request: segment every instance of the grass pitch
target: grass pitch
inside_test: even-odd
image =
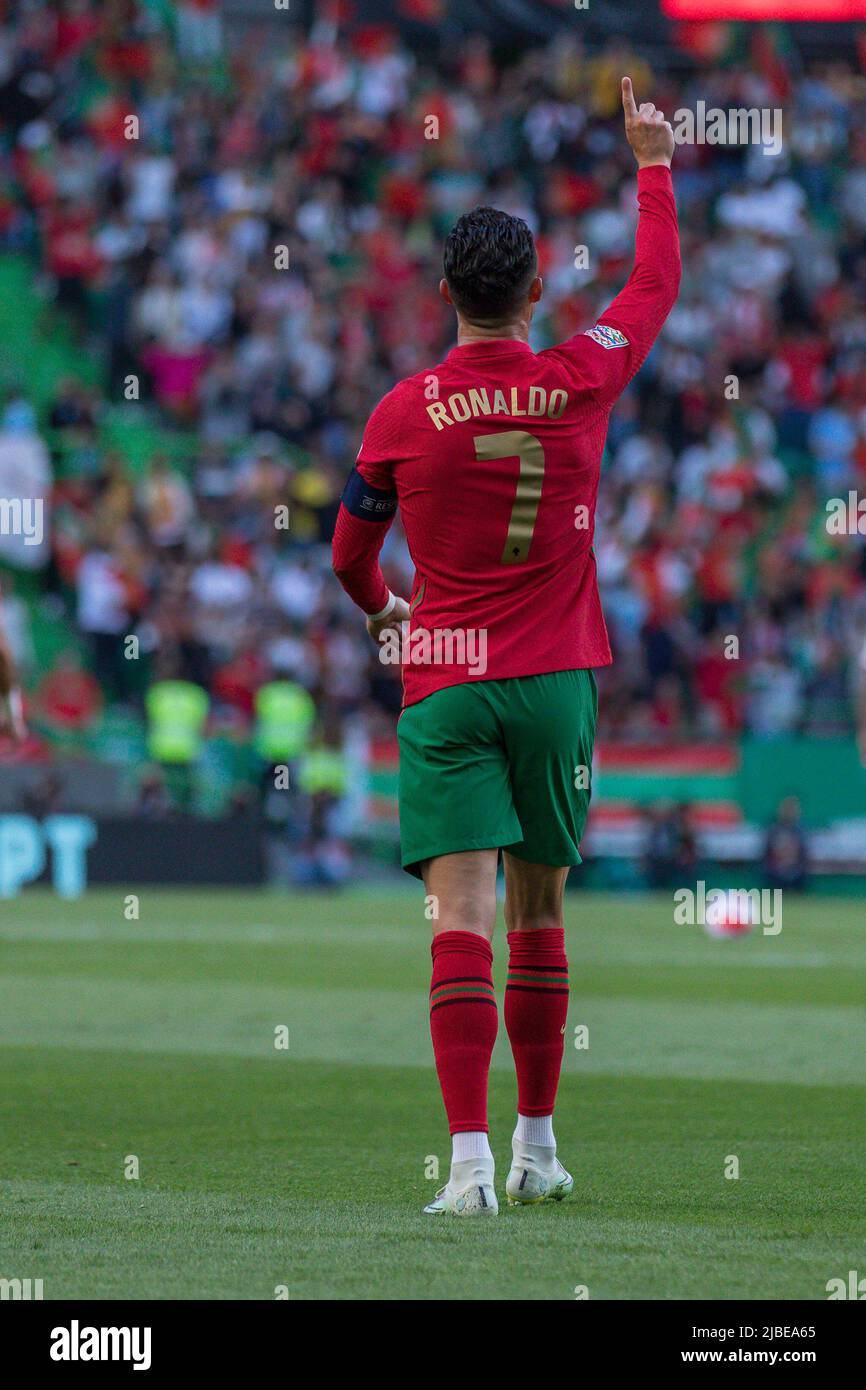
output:
[[[124,893],[102,890],[70,905],[37,890],[0,906],[0,1202],[0,1278],[43,1278],[45,1298],[272,1299],[283,1285],[291,1298],[572,1299],[581,1285],[595,1298],[826,1298],[826,1281],[864,1267],[866,1116],[866,911],[861,900],[786,899],[782,934],[712,942],[699,928],[674,926],[671,898],[576,895],[566,901],[572,997],[556,1127],[561,1156],[576,1176],[575,1196],[561,1205],[507,1210],[486,1223],[424,1217],[419,1209],[446,1177],[450,1147],[433,1067],[427,1026],[428,934],[420,893],[278,896],[228,892],[174,893],[144,889],[139,922],[124,921]],[[509,1158],[516,1087],[502,1027],[491,1082],[491,1134],[501,1190]],[[495,945],[500,1000],[506,949],[501,929]],[[589,1048],[574,1048],[574,1028],[587,1027]],[[280,1028],[288,1029],[288,1048],[274,1046]]]

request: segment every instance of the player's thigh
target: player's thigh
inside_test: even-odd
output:
[[[597,689],[592,671],[574,670],[523,678],[514,683],[503,718],[515,808],[522,827],[522,843],[507,847],[513,856],[539,865],[561,868],[581,863],[579,848],[589,810],[591,773],[597,714]]]
[[[423,862],[440,856],[496,848],[520,839],[521,827],[513,805],[508,760],[499,723],[482,689],[469,685],[458,685],[441,690],[404,710],[397,725],[400,752],[399,797],[402,866],[419,876]]]

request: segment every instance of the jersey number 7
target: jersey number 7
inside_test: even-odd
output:
[[[500,563],[509,565],[522,563],[527,560],[532,541],[543,484],[545,464],[543,446],[537,437],[522,431],[508,431],[501,433],[477,436],[474,440],[477,459],[487,461],[502,460],[518,456],[520,466],[515,498],[511,513],[507,535]]]

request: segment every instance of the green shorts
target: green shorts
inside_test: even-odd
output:
[[[461,684],[442,689],[403,710],[397,726],[400,751],[399,798],[402,867],[418,877],[424,860],[443,854],[497,847],[530,862],[562,867],[581,863],[579,845],[589,808],[591,767],[597,716],[597,686],[592,670],[582,669]]]

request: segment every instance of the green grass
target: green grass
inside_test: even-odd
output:
[[[865,1268],[863,1156],[866,1151],[866,912],[855,900],[786,900],[782,934],[716,943],[697,928],[673,926],[671,898],[574,896],[567,901],[572,987],[569,1026],[588,1025],[589,1050],[568,1046],[556,1124],[561,1153],[576,1175],[575,1198],[559,1206],[506,1210],[489,1223],[422,1217],[420,1208],[438,1184],[424,1175],[434,1157],[446,1175],[449,1144],[431,1060],[425,1005],[429,957],[421,894],[348,894],[336,897],[144,891],[139,922],[124,921],[122,892],[101,891],[70,905],[37,891],[0,905],[0,1203],[0,1277],[43,1278],[45,1298],[269,1298],[284,1284],[292,1298],[572,1299],[579,1284],[594,1298],[826,1298],[826,1280]],[[516,1091],[503,1029],[491,1071],[491,1135],[502,1183],[506,1170]],[[289,1050],[274,1049],[274,1029],[289,1028]],[[723,1176],[728,1154],[739,1158],[739,1180]],[[501,986],[505,954],[502,933],[497,937],[497,978]],[[140,1162],[138,1180],[123,1177],[129,1154]]]

